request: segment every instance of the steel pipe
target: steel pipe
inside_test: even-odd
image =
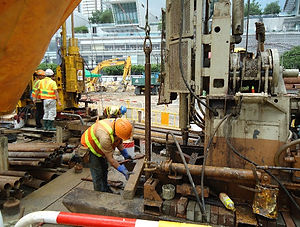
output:
[[[46,158],[50,157],[53,153],[51,152],[8,152],[8,157],[11,158]]]
[[[9,160],[9,165],[16,166],[42,166],[42,162],[38,161],[15,161],[11,160],[10,162]]]
[[[1,176],[0,177],[0,182],[1,182],[0,184],[4,186],[5,186],[6,183],[10,184],[12,188],[16,188],[17,189],[19,188],[21,184],[19,180],[17,180],[19,179],[15,177]]]
[[[50,181],[54,179],[60,175],[58,174],[53,172],[49,172],[38,170],[34,170],[36,171],[30,171],[31,175],[36,178],[46,181]]]
[[[25,184],[25,185],[35,189],[39,189],[41,187],[46,184],[46,182],[42,180],[34,178],[30,181],[28,182],[23,183]]]
[[[12,187],[12,185],[5,180],[0,179],[0,187],[1,191],[9,191]]]
[[[221,180],[223,179],[230,180],[239,180],[256,181],[256,179],[254,175],[252,170],[223,167],[210,166],[206,166],[205,169],[205,176],[212,178],[217,178]],[[161,163],[159,167],[159,170],[166,172],[168,172],[172,171],[177,173],[186,174],[186,170],[184,164],[178,163],[167,162],[169,161]],[[202,165],[193,165],[189,164],[187,165],[189,170],[192,175],[200,175],[202,171]],[[261,178],[261,173],[257,171],[258,180],[259,179]]]
[[[8,171],[0,171],[0,175],[7,176],[11,176],[24,177],[25,181],[26,179],[27,181],[32,179],[32,177],[28,172],[20,171],[6,170]]]

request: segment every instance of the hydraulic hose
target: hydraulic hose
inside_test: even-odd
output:
[[[168,137],[168,133],[169,134],[173,137],[173,141],[174,140],[178,150],[180,154],[180,156],[185,167],[188,177],[189,180],[191,185],[192,185],[194,193],[196,197],[196,199],[199,205],[200,209],[202,213],[202,218],[206,220],[205,204],[201,204],[200,199],[198,194],[192,177],[189,169],[185,159],[184,155],[180,146],[175,136],[172,132],[168,131],[166,136]]]

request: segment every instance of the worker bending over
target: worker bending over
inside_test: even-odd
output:
[[[59,105],[61,105],[57,89],[57,85],[56,82],[50,77],[53,77],[54,73],[51,69],[47,69],[45,73],[46,77],[40,81],[36,94],[40,94],[40,98],[43,99],[44,113],[43,119],[44,121],[44,129],[47,130],[54,131],[57,129],[53,127],[53,125],[57,112],[56,111],[56,99]]]
[[[119,118],[127,112],[127,108],[124,106],[119,107],[115,106],[109,106],[104,109],[103,114],[104,118]]]
[[[127,181],[129,177],[128,171],[124,165],[120,165],[113,157],[113,153],[116,146],[126,160],[131,158],[127,151],[123,146],[123,140],[126,140],[130,138],[132,131],[132,125],[127,119],[123,118],[118,118],[116,119],[104,119],[96,122],[84,132],[81,138],[81,144],[84,146],[89,148],[89,167],[91,172],[94,188],[94,190],[104,192],[112,192],[107,182],[108,169],[108,165],[107,161],[116,169],[125,176]]]
[[[40,93],[36,94],[36,92],[38,89],[40,81],[45,78],[45,71],[40,69],[40,70],[35,71],[33,75],[34,75],[35,79],[33,83],[32,92],[32,99],[35,100],[35,104],[36,110],[35,117],[36,127],[37,129],[41,129],[42,128],[42,124],[41,121],[43,117],[44,113],[43,106],[43,101],[40,97],[41,94]]]

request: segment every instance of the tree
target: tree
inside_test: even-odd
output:
[[[252,0],[252,1],[249,6],[249,15],[260,15],[262,14],[261,5],[257,2],[255,1],[257,0]],[[247,16],[248,14],[248,3],[246,3],[244,7],[244,16]]]
[[[284,53],[281,58],[281,61],[283,61],[283,66],[288,69],[297,68],[295,69],[300,69],[300,46],[296,46],[289,51],[284,52]]]
[[[281,10],[280,7],[279,2],[277,1],[273,2],[272,2],[266,5],[266,7],[264,9],[264,14],[279,14]]]
[[[109,66],[111,67],[106,67],[102,69],[103,74],[108,75],[123,75],[124,67],[125,66]],[[131,74],[134,75],[140,75],[144,73],[145,72],[145,68],[144,65],[132,65],[131,70]],[[151,64],[151,71],[154,72],[160,72],[160,64]]]
[[[108,23],[113,23],[113,15],[111,10],[110,9],[106,10],[101,12],[102,11],[97,10],[92,13],[92,17],[89,17],[90,24],[91,23],[97,24]]]
[[[40,64],[37,68],[37,70],[40,69],[44,70],[45,72],[45,70],[50,68],[51,70],[52,68],[53,72],[56,72],[57,64],[53,63],[48,63],[44,62]]]
[[[79,27],[75,27],[74,30],[75,33],[88,33],[88,28],[85,26],[81,26]]]

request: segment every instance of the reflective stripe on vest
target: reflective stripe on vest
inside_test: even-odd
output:
[[[43,99],[56,99],[56,96],[54,91],[52,87],[51,86],[52,82],[53,84],[52,80],[47,80],[43,79],[40,83],[40,98]]]
[[[36,94],[35,94],[39,84],[40,80],[39,80],[35,81],[35,82],[32,89],[32,97],[35,98],[36,96]],[[37,97],[40,98],[40,96],[38,93]]]
[[[89,136],[90,134],[91,138],[98,149],[102,151],[102,147],[98,139],[95,134],[95,130],[98,128],[95,129],[95,124],[93,124],[85,133],[84,137],[85,141],[84,141],[89,149],[90,149],[92,153],[98,157],[102,157],[102,155],[96,151],[89,140]],[[106,130],[109,134],[113,145],[114,142],[113,129],[105,122],[102,120],[103,121],[99,121],[99,122]]]

